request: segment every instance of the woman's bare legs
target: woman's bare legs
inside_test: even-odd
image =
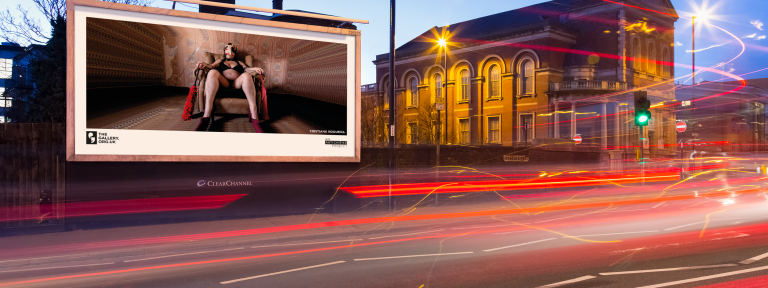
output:
[[[239,76],[234,82],[234,88],[243,90],[246,96],[247,100],[249,104],[249,111],[250,109],[252,119],[258,120],[256,101],[256,88],[252,78],[251,74],[246,72]]]
[[[229,87],[229,83],[227,79],[217,70],[210,70],[207,75],[206,83],[205,88],[205,102],[204,113],[203,117],[210,117],[213,108],[213,104],[216,94],[219,89],[220,85],[224,87]]]

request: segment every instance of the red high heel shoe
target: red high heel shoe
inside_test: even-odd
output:
[[[263,131],[259,125],[259,120],[255,119],[254,120],[251,116],[251,114],[249,111],[248,118],[248,119],[254,129],[256,133],[263,133]]]

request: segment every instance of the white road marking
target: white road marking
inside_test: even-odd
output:
[[[396,256],[388,257],[368,258],[354,259],[354,261],[363,261],[374,260],[393,259],[404,258],[423,257],[436,256],[453,255],[468,254],[472,254],[473,252],[469,251],[471,252],[460,252],[452,253],[430,254],[416,255]]]
[[[508,246],[490,249],[484,250],[482,251],[486,252],[490,252],[498,250],[516,247],[521,246],[542,242],[559,239],[557,238],[549,238],[547,239],[546,239],[535,241],[519,244]]]
[[[665,287],[682,284],[700,281],[718,278],[747,273],[764,270],[768,270],[768,266],[764,266],[760,267],[724,273],[707,276],[700,277],[677,281],[658,284],[640,287],[637,288],[656,288]]]
[[[104,263],[90,264],[80,265],[62,266],[50,267],[32,268],[28,269],[10,270],[0,271],[0,273],[20,272],[27,271],[45,270],[50,269],[64,268],[81,267],[91,266],[106,265],[115,264],[115,262],[111,262],[109,263]]]
[[[674,230],[680,228],[686,227],[694,225],[702,224],[706,222],[707,221],[702,221],[700,222],[699,222],[688,224],[683,225],[670,228],[662,229],[666,231]]]
[[[220,282],[222,284],[229,284],[237,282],[249,280],[264,277],[281,274],[298,271],[315,268],[343,263],[346,261],[338,261],[334,262],[323,264],[294,269],[277,272],[266,274],[255,276],[232,280],[228,281]]]
[[[586,275],[588,276],[585,276],[573,279],[547,285],[536,287],[539,288],[549,288],[561,286],[586,280],[596,278],[596,276]]]
[[[208,251],[194,252],[192,253],[178,254],[163,256],[154,257],[123,261],[124,262],[132,262],[148,260],[164,258],[181,256],[199,254],[216,252],[225,251],[236,250],[243,249],[246,247],[241,247],[239,248],[234,248],[218,250]]]
[[[666,203],[667,202],[662,202],[652,207],[652,209],[654,209],[659,207]]]
[[[618,235],[626,234],[630,234],[647,233],[660,232],[660,230],[654,230],[652,231],[647,231],[627,232],[620,233],[600,234],[585,235],[567,236],[562,238],[565,238],[582,237],[599,236]]]
[[[768,257],[768,253],[767,253],[754,257],[750,258],[746,260],[739,262],[741,264],[751,264],[755,262],[763,259],[767,257]]]
[[[723,264],[719,265],[699,266],[686,267],[670,268],[661,269],[643,270],[626,271],[618,272],[613,272],[600,273],[598,274],[606,276],[610,275],[614,275],[635,274],[642,273],[663,272],[670,271],[687,270],[702,269],[713,268],[730,267],[739,266],[736,264]]]
[[[405,236],[421,234],[436,232],[443,231],[446,229],[439,229],[441,230],[436,230],[430,231],[413,233],[405,234],[394,235],[384,236],[369,238],[368,238],[369,240],[376,239],[387,238],[392,237]]]
[[[274,245],[260,246],[253,246],[250,248],[258,248],[273,247],[288,246],[303,245],[318,244],[329,243],[344,242],[357,241],[361,241],[365,239],[350,239],[348,240],[341,240],[329,241],[315,242],[303,243],[283,244]]]

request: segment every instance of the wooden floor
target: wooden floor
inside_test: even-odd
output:
[[[198,124],[201,115],[195,115],[190,121],[183,121],[181,118],[187,95],[177,95],[177,96],[158,98],[92,112],[87,115],[87,129],[121,129],[175,131],[194,131]],[[309,130],[318,128],[295,115],[288,115],[262,123],[262,129],[267,133],[310,134]],[[214,121],[210,131],[221,132],[232,132],[255,133],[254,129],[248,121],[247,115],[214,115]]]

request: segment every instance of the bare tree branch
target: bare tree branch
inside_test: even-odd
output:
[[[6,7],[5,11],[0,11],[0,37],[5,41],[19,44],[25,46],[32,44],[41,44],[46,42],[51,38],[50,33],[50,26],[41,24],[40,21],[29,16],[29,9],[24,10],[20,4],[13,13],[10,8]],[[66,20],[66,0],[32,0],[38,10],[44,15],[47,25],[60,18]],[[102,0],[108,2],[146,6],[152,4],[155,0]]]

